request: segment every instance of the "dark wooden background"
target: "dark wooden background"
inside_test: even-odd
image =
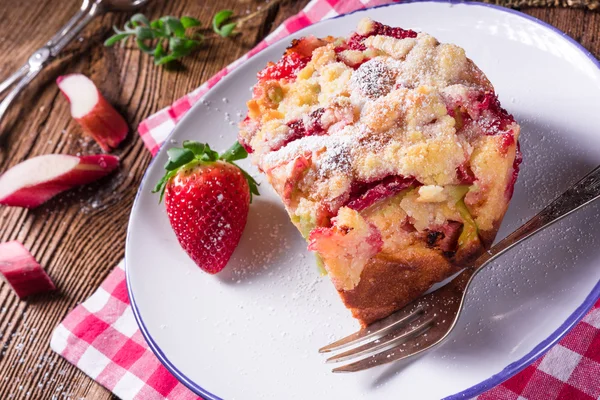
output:
[[[243,34],[231,39],[209,38],[200,51],[185,59],[181,67],[171,70],[154,66],[151,59],[132,47],[105,48],[101,45],[115,23],[121,27],[127,15],[108,14],[95,20],[73,44],[41,74],[15,104],[3,128],[8,133],[0,149],[0,173],[29,157],[51,153],[92,153],[101,151],[93,142],[80,136],[81,130],[70,117],[69,107],[55,84],[56,76],[80,71],[92,78],[104,94],[124,115],[132,128],[128,140],[114,153],[121,157],[122,167],[118,173],[92,185],[61,195],[35,210],[25,210],[0,206],[0,241],[19,240],[26,246],[49,273],[59,288],[58,293],[19,301],[4,282],[0,286],[0,399],[114,399],[110,393],[49,349],[49,341],[52,330],[70,310],[89,296],[124,255],[125,236],[130,210],[139,182],[151,158],[135,131],[140,121],[197,87],[222,68],[248,51],[286,18],[298,12],[308,1],[220,0],[153,0],[142,10],[150,19],[166,15],[198,17],[207,27],[217,10],[229,8],[241,17],[258,10],[263,11],[244,24]],[[0,80],[5,77],[27,60],[28,56],[54,34],[78,9],[80,0],[0,0]],[[573,9],[542,9],[530,8],[523,11],[557,27],[581,43],[596,56],[600,57],[600,13]]]

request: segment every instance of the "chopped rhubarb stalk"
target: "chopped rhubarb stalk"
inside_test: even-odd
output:
[[[352,50],[357,50],[362,51],[366,50],[366,46],[363,43],[364,39],[371,36],[380,35],[392,37],[398,39],[413,38],[417,37],[417,32],[396,27],[391,27],[375,21],[371,21],[371,30],[367,33],[360,34],[358,33],[353,33],[347,41],[346,44],[346,48]],[[341,51],[346,49],[340,49]]]
[[[309,238],[309,250],[317,251],[324,262],[327,270],[338,290],[351,290],[358,284],[362,271],[369,259],[379,253],[383,245],[381,234],[375,226],[369,223],[355,211],[344,207],[332,221],[334,226],[327,228],[317,228],[311,231]]]
[[[464,184],[469,185],[475,182],[476,178],[473,172],[468,163],[464,163],[457,167],[457,177],[461,184]]]
[[[294,79],[299,71],[304,68],[311,58],[310,56],[307,57],[295,52],[291,52],[281,57],[283,58],[276,63],[270,62],[264,69],[257,74],[257,78],[260,80],[279,79]]]
[[[284,147],[294,141],[307,136],[320,135],[328,133],[321,123],[320,119],[325,110],[321,108],[314,111],[310,114],[306,125],[302,120],[294,120],[287,123],[289,128],[288,135],[281,141],[270,150],[276,151]]]
[[[389,176],[380,181],[374,182],[367,184],[361,184],[354,188],[349,201],[346,206],[354,210],[359,211],[363,210],[376,202],[394,195],[412,186],[416,183],[415,179],[410,177],[408,178],[400,176]]]
[[[521,143],[517,142],[515,157],[513,164],[513,170],[512,174],[511,179],[507,187],[506,192],[509,200],[511,199],[514,192],[514,187],[516,183],[520,169],[520,165],[522,162],[522,154],[520,150],[520,144]]]
[[[13,167],[0,176],[0,204],[30,208],[37,207],[59,193],[75,186],[86,184],[101,178],[107,175],[118,167],[119,163],[118,157],[110,155],[93,155],[77,157],[68,155],[51,154],[31,158]]]
[[[50,278],[29,252],[22,244],[16,241],[11,241],[0,244],[0,273],[5,279],[17,295],[22,299],[30,295],[49,291],[57,289]]]
[[[321,122],[321,118],[325,112],[325,108],[318,108],[310,114],[307,122],[306,129],[306,136],[321,135],[327,132]]]
[[[93,137],[103,150],[108,152],[112,149],[117,147],[126,136],[128,132],[128,128],[127,124],[123,118],[107,101],[98,90],[94,83],[87,77],[81,74],[72,74],[57,78],[58,87],[70,103],[71,107],[71,115],[81,126],[85,133]]]
[[[284,183],[283,194],[283,198],[284,202],[288,205],[290,204],[293,197],[298,188],[298,183],[302,178],[305,174],[309,168],[311,164],[310,159],[310,154],[306,157],[301,155],[288,165],[289,173],[288,177]]]

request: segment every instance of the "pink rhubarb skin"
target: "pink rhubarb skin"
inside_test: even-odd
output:
[[[37,207],[59,193],[76,186],[86,184],[106,176],[117,168],[119,164],[119,158],[111,155],[90,155],[81,157],[66,155],[51,154],[32,158],[11,168],[0,177],[0,204],[29,208]],[[35,176],[39,176],[39,168],[56,168],[56,176],[46,176],[44,180],[36,180]],[[7,188],[11,189],[6,192]]]
[[[128,127],[126,122],[123,118],[103,96],[90,79],[80,74],[70,74],[72,75],[60,76],[56,81],[61,91],[70,103],[81,101],[78,97],[85,96],[93,96],[97,95],[96,103],[84,115],[80,116],[74,115],[72,106],[71,110],[73,118],[80,124],[85,133],[93,137],[103,150],[107,152],[117,147],[127,135],[128,131]],[[75,91],[71,88],[67,89],[64,82],[70,79],[75,79],[80,80],[85,83],[79,91]],[[87,91],[95,91],[95,94],[86,92]]]
[[[34,294],[55,290],[56,288],[54,284],[50,278],[29,252],[22,244],[16,241],[5,242],[0,244],[0,273],[5,279],[19,297],[21,299]]]
[[[345,206],[357,211],[362,211],[378,201],[385,199],[394,195],[418,183],[413,177],[393,176],[389,176],[380,181],[364,184],[359,184],[354,193],[351,194],[350,200]],[[363,192],[359,194],[356,192]]]

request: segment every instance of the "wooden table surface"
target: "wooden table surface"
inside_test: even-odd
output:
[[[194,56],[185,58],[182,67],[172,70],[154,66],[151,59],[132,47],[104,48],[102,44],[113,24],[123,25],[126,15],[108,14],[91,23],[78,40],[67,48],[60,58],[47,67],[16,103],[4,125],[8,135],[0,150],[0,173],[20,162],[34,156],[52,153],[78,154],[99,152],[99,147],[88,139],[80,136],[81,129],[71,119],[67,102],[59,92],[54,80],[59,75],[76,72],[86,74],[96,82],[107,98],[126,118],[132,129],[127,141],[115,152],[123,162],[119,172],[97,183],[63,194],[34,210],[0,207],[0,242],[16,239],[22,242],[45,268],[59,288],[57,293],[20,301],[4,282],[0,286],[0,399],[111,399],[113,395],[50,350],[49,341],[52,330],[76,305],[90,296],[124,254],[125,236],[130,209],[139,183],[151,157],[135,131],[140,121],[194,89],[222,68],[248,51],[286,18],[298,12],[308,1],[221,0],[217,2],[205,0],[153,0],[143,11],[149,17],[192,15],[199,18],[207,27],[217,10],[228,8],[242,16],[262,8],[261,13],[245,24],[243,34],[231,39],[211,38]],[[19,66],[75,13],[79,6],[79,0],[0,0],[0,80]],[[557,27],[578,41],[596,56],[600,57],[600,13],[573,9],[530,9],[523,11]]]

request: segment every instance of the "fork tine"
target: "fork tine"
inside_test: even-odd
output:
[[[319,353],[325,353],[349,347],[374,337],[383,335],[394,329],[396,329],[420,316],[424,311],[423,307],[418,306],[416,307],[406,307],[398,312],[388,317],[374,323],[344,338],[330,344],[319,349]]]
[[[431,320],[427,327],[421,327],[420,335],[410,341],[403,342],[391,348],[349,364],[331,370],[335,373],[352,372],[356,372],[407,358],[422,352],[434,346],[442,341],[445,336],[437,338],[430,342],[426,339],[424,333],[431,329],[432,325]]]
[[[415,321],[404,328],[393,331],[380,338],[332,357],[326,360],[327,363],[339,362],[369,354],[378,351],[407,340],[422,333],[430,327],[433,322],[433,318],[429,318],[423,321],[422,318]]]

